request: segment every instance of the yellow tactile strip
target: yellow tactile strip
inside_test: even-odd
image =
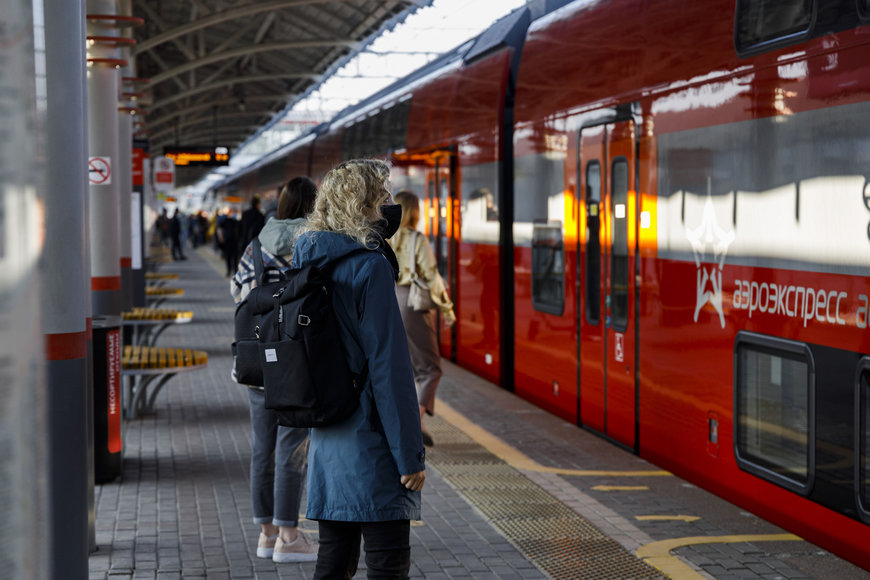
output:
[[[151,369],[167,369],[207,364],[208,356],[205,351],[187,349],[125,345],[122,360],[122,370]]]
[[[146,296],[168,296],[172,295],[176,296],[184,294],[184,290],[180,288],[171,288],[151,286],[147,286],[145,290]]]
[[[477,502],[464,495],[469,502],[494,520],[506,517],[495,509],[485,511],[480,505],[494,504],[510,510],[509,505],[519,505],[513,513],[517,515],[531,513],[548,514],[550,518],[507,518],[510,528],[507,533],[495,520],[493,524],[525,554],[547,572],[553,574],[549,568],[534,559],[530,552],[543,551],[547,553],[547,560],[569,559],[581,567],[563,576],[554,574],[553,578],[574,578],[579,573],[584,578],[645,578],[649,576],[626,575],[628,571],[607,568],[613,558],[620,559],[631,552],[621,545],[616,552],[611,540],[583,518],[572,511],[582,523],[561,518],[564,511],[551,503],[570,509],[539,487],[536,492],[528,492],[505,477],[504,486],[494,485],[499,473],[506,475],[505,467],[546,474],[583,476],[669,476],[668,471],[612,471],[563,469],[543,466],[472,422],[439,399],[439,415],[467,437],[455,446],[461,453],[440,455],[442,433],[439,428],[437,451],[434,447],[430,454],[439,472],[449,474],[444,478],[458,489],[469,482],[485,481],[493,490],[476,489]],[[774,541],[801,541],[800,536],[786,534],[752,534],[717,536],[692,536],[652,542],[641,546],[635,552],[635,556],[660,571],[656,578],[666,577],[675,580],[702,580],[710,577],[699,572],[671,552],[679,548],[700,544],[713,544]],[[504,461],[504,466],[484,467],[476,480],[466,464],[484,465],[494,456]],[[592,563],[606,568],[601,575],[586,575]],[[432,432],[436,433],[436,426],[446,424],[436,419],[429,422]],[[632,488],[640,486],[597,486],[613,488]],[[573,531],[570,537],[564,537],[566,528]],[[455,472],[458,486],[449,478]],[[576,553],[582,553],[593,561],[585,560]],[[518,491],[524,495],[522,499],[515,497]],[[690,516],[676,516],[680,518],[697,519]],[[548,496],[553,502],[545,502]]]
[[[636,552],[637,556],[661,570],[674,580],[702,580],[705,576],[700,575],[687,564],[671,554],[672,550],[683,547],[701,544],[713,544],[776,541],[801,541],[800,537],[793,534],[785,533],[781,534],[763,534],[712,536],[698,536],[668,539],[654,542],[640,547]]]
[[[613,539],[606,536],[582,517],[546,492],[516,469],[455,426],[435,417],[426,422],[437,444],[428,453],[429,463],[451,486],[531,561],[554,579],[582,578],[591,580],[621,578],[662,578],[662,573],[634,555]],[[444,405],[439,402],[440,415],[444,416]],[[452,414],[449,419],[452,423],[455,418]]]
[[[193,311],[184,311],[172,309],[163,309],[140,307],[134,307],[132,311],[123,312],[122,316],[124,320],[174,320],[193,319]]]
[[[161,273],[147,272],[144,277],[148,280],[175,280],[179,279],[179,275],[176,273]]]
[[[475,443],[474,447],[481,453],[494,455],[517,469],[562,475],[577,476],[639,477],[662,476],[672,476],[670,472],[663,470],[583,470],[556,468],[541,465],[535,461],[473,423],[463,416],[455,411],[447,404],[439,400],[439,414],[446,420],[467,434]]]

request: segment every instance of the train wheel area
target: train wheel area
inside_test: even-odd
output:
[[[428,450],[426,487],[423,492],[423,520],[412,525],[412,578],[771,578],[870,578],[870,574],[668,473],[598,437],[552,415],[445,360],[435,416],[423,419],[436,444]],[[263,578],[268,577],[311,577],[314,563],[278,564],[256,559],[257,527],[252,523],[249,492],[250,428],[245,390],[230,379],[233,308],[221,261],[210,248],[200,248],[185,261],[165,265],[164,271],[184,273],[186,292],[179,300],[198,322],[182,330],[209,352],[209,367],[177,378],[178,384],[158,400],[153,414],[124,422],[123,474],[119,480],[96,487],[96,550],[89,559],[90,578],[191,577]],[[317,522],[303,520],[301,530],[316,539]],[[166,331],[168,338],[183,331],[174,326]],[[366,577],[362,559],[355,578]]]

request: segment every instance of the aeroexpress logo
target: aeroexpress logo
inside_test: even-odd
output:
[[[718,312],[721,328],[725,327],[723,303],[722,271],[729,245],[734,241],[735,235],[733,230],[726,231],[718,225],[711,196],[708,195],[703,211],[700,225],[693,229],[686,227],[686,235],[692,247],[697,268],[696,289],[696,304],[694,312],[694,322],[698,321],[699,313],[706,304],[710,304]],[[713,265],[702,262],[707,257],[708,247],[712,250]]]

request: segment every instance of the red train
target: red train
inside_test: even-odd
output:
[[[507,16],[477,38],[307,135],[215,192],[246,196],[273,193],[281,181],[302,173],[318,177],[340,159],[368,155],[391,156],[395,166],[394,189],[408,187],[425,197],[425,227],[457,305],[459,324],[439,332],[443,355],[529,400],[864,567],[870,569],[870,281],[870,0],[615,0],[607,1],[536,2]]]

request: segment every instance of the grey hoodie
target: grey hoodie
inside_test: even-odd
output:
[[[285,258],[289,262],[293,252],[295,241],[306,221],[305,218],[297,218],[284,220],[272,219],[266,222],[258,237],[262,247],[274,255],[279,255]]]
[[[302,228],[306,222],[305,218],[283,220],[271,219],[265,224],[258,237],[263,250],[269,254],[263,253],[264,267],[282,267],[273,256],[281,256],[287,264],[291,260],[296,240]],[[239,303],[255,285],[254,261],[253,260],[252,247],[249,243],[240,259],[238,268],[230,283],[230,290],[235,303]]]

